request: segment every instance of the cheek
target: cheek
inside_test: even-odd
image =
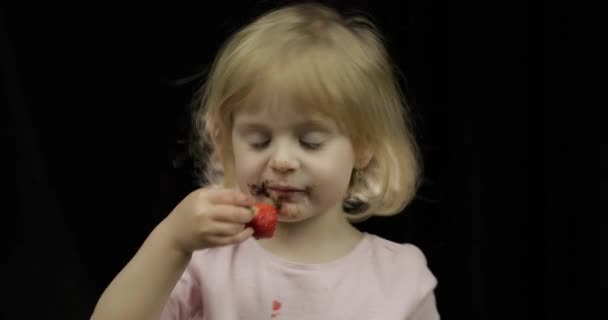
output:
[[[316,164],[316,179],[321,187],[318,196],[325,198],[339,198],[343,197],[348,188],[354,163],[354,157],[353,150],[349,143],[338,148],[336,148],[327,154],[321,159],[317,159]]]
[[[259,172],[259,168],[262,166],[263,162],[259,157],[254,156],[247,150],[248,146],[233,140],[233,148],[234,166],[236,179],[241,188],[245,186],[253,180],[255,180],[256,176]]]

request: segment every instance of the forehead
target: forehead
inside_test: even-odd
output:
[[[346,93],[349,91],[344,82],[339,80],[333,72],[321,72],[313,66],[295,62],[291,64],[279,63],[272,64],[262,71],[255,77],[246,81],[234,104],[228,107],[227,116],[233,121],[228,125],[235,125],[235,121],[239,118],[247,118],[251,119],[267,117],[261,120],[274,121],[278,124],[295,118],[314,119],[322,119],[333,123],[338,130],[352,135],[358,129],[355,121],[357,112],[353,112],[356,104]]]
[[[254,89],[243,99],[238,104],[233,111],[233,118],[235,122],[242,121],[246,119],[251,120],[286,121],[286,120],[298,122],[306,121],[327,122],[337,122],[338,118],[335,113],[335,107],[329,103],[305,97],[303,93],[283,85],[268,83],[270,84],[260,85]]]
[[[339,125],[329,116],[311,107],[301,106],[287,100],[276,99],[265,103],[243,105],[242,107],[235,110],[233,125],[237,128],[250,127],[259,127],[259,125],[277,127],[296,127],[302,129],[328,129],[339,130]]]

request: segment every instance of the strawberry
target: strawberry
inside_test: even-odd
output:
[[[260,238],[269,238],[273,236],[278,219],[277,214],[277,207],[272,204],[262,203],[258,203],[250,208],[254,214],[253,219],[246,226],[254,228],[254,237],[259,239]]]

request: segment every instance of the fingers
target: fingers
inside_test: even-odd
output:
[[[229,236],[233,236],[239,233],[245,229],[245,225],[236,223],[218,222],[213,225],[213,229],[209,231],[215,236],[220,236],[224,237]]]
[[[210,236],[209,238],[214,244],[219,246],[224,245],[234,244],[242,242],[246,240],[253,235],[254,231],[252,228],[248,227],[235,234],[228,236]]]
[[[244,241],[251,237],[254,233],[254,229],[250,227],[247,227],[239,233],[234,236],[233,237],[231,240],[232,242],[230,243],[239,243]]]
[[[191,200],[189,209],[192,214],[192,219],[186,228],[192,228],[193,234],[197,239],[198,247],[206,248],[216,246],[238,243],[246,240],[254,234],[254,229],[245,226],[252,220],[254,214],[250,207],[255,204],[255,197],[245,194],[236,190],[226,189],[199,189]]]
[[[213,209],[213,219],[217,221],[235,223],[245,224],[251,221],[253,217],[253,213],[250,209],[246,208],[233,206],[229,205],[215,205]]]
[[[246,207],[251,206],[255,203],[255,197],[251,196],[236,190],[222,189],[215,189],[207,191],[209,192],[208,198],[211,203],[216,204],[229,204]]]

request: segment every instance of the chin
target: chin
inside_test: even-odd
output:
[[[286,204],[284,204],[279,213],[278,218],[278,222],[289,223],[299,222],[308,218],[308,216],[300,210],[303,210],[297,206]]]
[[[283,216],[279,216],[278,218],[278,222],[283,223],[297,223],[307,219],[307,217],[303,216],[293,216],[287,217]]]

